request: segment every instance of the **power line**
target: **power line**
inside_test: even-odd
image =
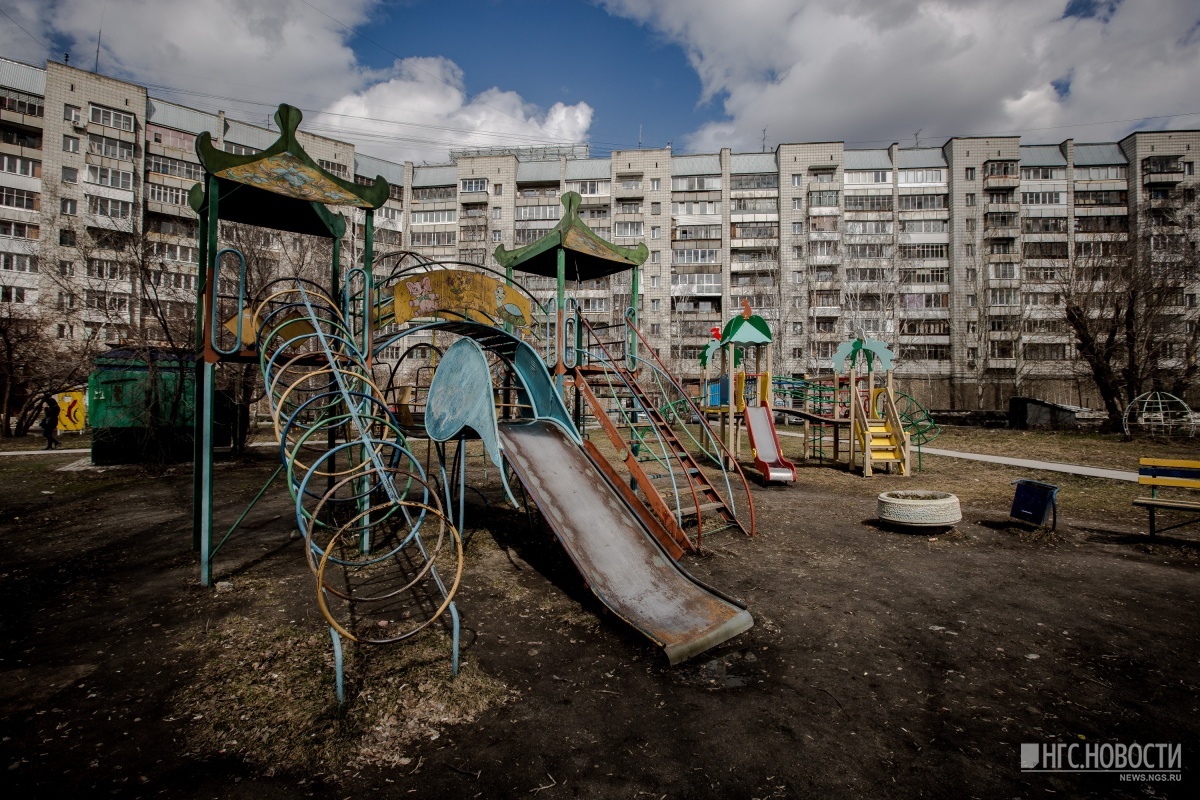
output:
[[[25,28],[4,10],[0,7],[0,13],[10,21],[23,32],[40,45],[48,53],[51,51],[49,45],[29,31]]]

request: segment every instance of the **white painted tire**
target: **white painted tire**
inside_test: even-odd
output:
[[[948,527],[957,524],[962,518],[959,500],[955,495],[943,492],[924,490],[901,490],[882,493],[878,495],[878,516],[880,520],[895,525],[907,527]]]

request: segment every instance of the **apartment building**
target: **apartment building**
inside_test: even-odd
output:
[[[1095,392],[1063,319],[1061,296],[1066,265],[1128,247],[1194,262],[1195,155],[1200,149],[1200,131],[1134,132],[1119,142],[1023,145],[1018,137],[960,137],[934,147],[846,148],[843,142],[785,143],[768,153],[677,154],[666,148],[617,151],[595,160],[578,147],[457,152],[444,166],[398,164],[356,153],[352,144],[302,133],[305,149],[334,175],[366,181],[382,174],[392,185],[391,199],[375,213],[377,255],[413,249],[431,258],[496,266],[491,254],[499,243],[510,248],[533,242],[560,219],[563,192],[581,194],[581,217],[601,236],[623,246],[645,241],[651,251],[638,286],[640,323],[656,347],[681,373],[692,374],[711,332],[747,303],[776,327],[778,373],[826,373],[836,346],[859,331],[888,342],[897,354],[897,378],[917,397],[936,408],[1002,407],[1014,392],[1083,405],[1096,405]],[[191,313],[196,275],[195,216],[186,205],[186,192],[202,176],[194,151],[195,135],[206,130],[228,152],[253,152],[275,141],[273,131],[150,97],[144,88],[52,62],[43,69],[0,59],[0,302],[43,316],[50,335],[67,340],[91,335],[118,342],[126,325],[136,326],[150,294],[179,316]],[[634,300],[629,274],[570,287],[584,314],[596,321],[618,320]],[[144,231],[157,264],[147,275],[123,274],[117,249],[130,231]],[[1194,271],[1180,282],[1178,306],[1171,309],[1180,331],[1195,331],[1199,288]],[[532,277],[525,282],[538,296],[551,297],[551,281]],[[346,258],[358,254],[358,212]],[[61,312],[81,308],[75,324]]]

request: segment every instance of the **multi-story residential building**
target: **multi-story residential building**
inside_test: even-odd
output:
[[[1200,131],[1135,132],[1116,143],[1024,145],[1018,137],[955,137],[938,147],[846,148],[843,142],[781,144],[771,153],[676,154],[670,149],[619,150],[596,160],[577,147],[459,152],[444,166],[402,165],[357,153],[350,143],[304,134],[305,149],[334,175],[366,181],[382,174],[392,185],[391,199],[376,214],[376,254],[412,250],[434,259],[496,265],[492,251],[532,243],[560,219],[562,193],[579,192],[583,220],[602,237],[623,246],[645,241],[650,252],[638,286],[640,323],[651,341],[684,374],[698,372],[697,356],[716,328],[747,303],[776,328],[778,373],[827,373],[834,349],[857,331],[887,341],[897,354],[897,379],[934,408],[1002,407],[1015,392],[1081,405],[1096,405],[1096,394],[1064,318],[1061,299],[1070,264],[1133,250],[1153,259],[1194,259],[1195,154],[1200,151]],[[45,70],[0,59],[0,248],[3,260],[1,302],[42,311],[53,336],[121,338],[122,324],[137,326],[147,292],[138,280],[156,281],[153,294],[177,313],[188,314],[196,281],[195,216],[186,205],[186,190],[202,176],[193,148],[196,134],[208,130],[226,151],[249,152],[273,143],[276,132],[153,98],[141,87],[50,62]],[[628,274],[570,287],[583,313],[598,322],[619,318],[634,301]],[[128,231],[144,231],[157,262],[146,278],[122,273],[113,254]],[[1178,330],[1195,332],[1199,287],[1194,270],[1178,282]],[[539,296],[552,296],[551,281],[529,277],[524,283]],[[83,331],[54,315],[80,307]]]

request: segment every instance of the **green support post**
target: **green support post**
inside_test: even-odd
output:
[[[200,335],[200,363],[196,383],[196,402],[195,406],[197,433],[196,450],[197,459],[194,463],[194,497],[199,535],[201,570],[200,581],[203,586],[210,586],[212,581],[211,557],[213,525],[213,458],[212,445],[213,423],[213,406],[215,387],[215,366],[204,357],[204,344],[212,332],[205,329],[206,322],[211,316],[211,310],[206,303],[197,308],[199,318],[197,324]],[[206,241],[206,265],[212,276],[212,284],[208,285],[207,273],[202,280],[201,298],[210,297],[209,302],[215,304],[217,288],[217,263],[219,224],[218,183],[214,176],[209,177]]]
[[[556,332],[555,337],[557,350],[556,354],[555,381],[556,388],[561,394],[564,390],[565,363],[563,357],[565,348],[564,325],[565,289],[565,249],[560,246],[557,250],[557,287]]]

